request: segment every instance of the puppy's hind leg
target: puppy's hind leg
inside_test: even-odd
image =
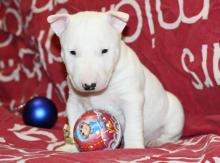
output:
[[[164,126],[163,126],[161,135],[157,138],[151,141],[146,145],[150,147],[155,147],[163,144],[177,141],[180,137],[181,137],[184,124],[184,114],[182,106],[180,102],[174,95],[169,92],[167,92],[169,103],[169,107],[167,116],[165,120]]]

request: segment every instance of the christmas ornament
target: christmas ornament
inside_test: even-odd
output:
[[[121,128],[119,123],[114,116],[104,111],[98,110],[94,110],[96,111],[89,111],[83,114],[77,121],[75,125],[73,135],[74,133],[74,140],[77,146],[80,151],[89,151],[102,150],[115,149],[120,143],[122,134],[121,132]]]
[[[39,97],[35,97],[30,100],[24,105],[22,115],[23,113],[23,119],[25,124],[36,127],[45,128],[49,128],[53,127],[57,119],[57,110],[55,104],[49,99],[45,97],[37,96]]]

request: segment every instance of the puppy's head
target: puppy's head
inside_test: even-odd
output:
[[[50,24],[52,29],[57,35],[60,39],[62,50],[61,54],[67,70],[71,83],[75,89],[81,92],[90,91],[100,91],[106,88],[110,80],[119,59],[120,55],[121,37],[121,33],[126,25],[129,17],[128,14],[120,12],[112,12],[110,11],[105,13],[95,12],[80,12],[76,14],[72,15],[64,14],[53,15],[48,17],[47,19]]]

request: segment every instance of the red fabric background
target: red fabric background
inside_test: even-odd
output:
[[[0,148],[1,152],[0,161],[18,160],[34,162],[45,161],[61,161],[70,162],[74,161],[93,162],[114,162],[125,161],[148,162],[156,161],[160,162],[173,161],[196,162],[218,162],[219,151],[220,137],[212,134],[220,134],[220,74],[219,70],[220,42],[220,1],[216,0],[209,1],[205,0],[185,0],[181,6],[180,1],[140,0],[133,1],[105,0],[100,1],[82,0],[28,0],[7,0],[1,0],[0,5],[0,127]],[[58,39],[52,32],[46,20],[47,16],[65,10],[72,14],[80,11],[91,10],[101,11],[111,9],[123,11],[130,14],[130,19],[128,25],[123,33],[125,41],[134,49],[143,64],[151,70],[161,81],[166,89],[178,96],[184,107],[186,118],[183,136],[205,135],[182,140],[174,144],[168,144],[158,148],[150,148],[142,150],[121,150],[93,152],[75,154],[66,153],[55,151],[58,147],[64,144],[63,138],[62,127],[65,122],[64,112],[67,95],[67,87],[65,79],[66,74],[64,66],[59,57],[60,47]],[[24,125],[21,116],[16,116],[7,110],[15,110],[20,106],[28,101],[31,96],[42,95],[51,98],[56,104],[59,111],[59,119],[54,128],[49,130],[34,128]],[[162,18],[164,22],[172,24],[171,28],[160,21],[159,11],[163,13]],[[157,9],[160,1],[162,5]],[[148,23],[153,22],[153,27]],[[136,38],[133,36],[137,32]],[[200,12],[200,16],[196,17]]]
[[[146,11],[149,12],[147,8],[147,1],[139,0],[130,3],[137,5],[137,8],[140,13],[139,17],[143,22],[141,28],[136,27],[139,21],[137,13],[132,5],[126,4],[122,5],[118,10],[130,13],[130,19],[127,27],[123,34],[130,37],[135,31],[140,29],[140,35],[134,40],[128,43],[136,52],[142,63],[155,73],[164,85],[166,89],[172,92],[179,97],[184,107],[186,117],[186,121],[184,131],[184,136],[212,133],[220,134],[220,102],[219,97],[220,93],[219,82],[214,78],[213,59],[216,63],[219,70],[219,58],[214,59],[214,44],[219,45],[220,35],[220,23],[219,18],[220,12],[219,8],[220,2],[216,0],[209,1],[209,6],[207,19],[200,18],[193,23],[189,23],[183,22],[183,17],[181,17],[181,21],[177,27],[173,29],[166,29],[159,24],[156,8],[156,1],[150,1],[151,12],[155,32],[151,34],[148,22]],[[113,3],[117,7],[124,2],[115,0],[105,0],[92,2],[88,0],[74,0],[64,3],[51,0],[46,1],[42,0],[38,0],[34,5],[32,1],[20,1],[22,2],[12,1],[0,1],[0,14],[1,26],[0,41],[1,45],[0,52],[0,103],[4,108],[11,109],[15,108],[24,103],[33,95],[43,95],[53,99],[60,111],[64,111],[67,94],[67,89],[65,81],[66,72],[63,64],[59,61],[54,60],[50,61],[49,53],[51,52],[58,58],[60,49],[57,37],[54,34],[52,37],[48,35],[49,26],[46,20],[48,15],[54,14],[60,10],[66,10],[71,14],[79,11],[90,10],[101,11],[103,7],[108,11]],[[161,9],[164,21],[171,23],[177,20],[181,10],[178,5],[178,1],[161,1]],[[199,13],[203,7],[203,0],[194,1],[186,0],[184,3],[183,11],[187,17],[191,18]],[[208,46],[207,55],[207,69],[213,85],[208,87],[204,84],[206,80],[202,66],[202,45]],[[196,82],[195,78],[182,67],[181,56],[189,70],[196,74],[201,82],[202,89],[196,89],[191,82]],[[11,75],[17,67],[21,67],[17,74],[18,80],[15,77],[10,80],[4,81],[2,76],[6,77]],[[190,62],[188,55],[183,58],[183,49],[188,48],[193,54],[193,61]],[[37,63],[40,67],[33,75],[28,77],[25,73],[24,67],[33,72]],[[6,46],[1,44],[11,36],[13,40]],[[22,49],[28,49],[32,51],[22,57],[21,53]],[[155,38],[155,48],[152,47],[152,38]],[[42,12],[34,10],[34,8],[44,8]],[[48,40],[53,41],[48,48],[46,44]],[[59,89],[63,83],[64,91]],[[46,5],[50,7],[45,8]]]

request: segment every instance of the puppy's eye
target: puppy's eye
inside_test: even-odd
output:
[[[76,55],[76,51],[72,50],[71,49],[70,54],[75,56]]]
[[[101,53],[104,54],[108,52],[108,49],[102,49]]]

